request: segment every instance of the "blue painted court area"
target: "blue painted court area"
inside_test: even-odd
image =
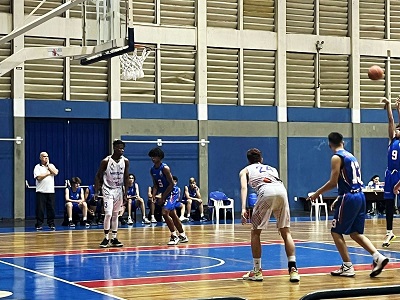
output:
[[[20,257],[4,257],[0,259],[0,289],[14,292],[13,299],[71,299],[71,295],[77,295],[83,299],[118,299],[113,296],[101,293],[74,283],[119,279],[124,280],[135,278],[156,278],[160,276],[170,276],[183,275],[188,277],[200,274],[208,274],[210,278],[220,273],[244,272],[251,268],[252,263],[250,246],[241,244],[228,244],[224,245],[189,245],[185,247],[175,247],[171,249],[160,249],[156,247],[144,250],[135,251],[123,250],[114,252],[94,249],[94,253],[60,254],[55,252],[54,255],[32,255]],[[315,268],[315,273],[321,273],[325,267],[335,267],[341,265],[341,260],[334,245],[330,244],[311,242],[298,242],[296,246],[297,252],[297,261],[299,269]],[[287,261],[283,244],[263,244],[262,264],[265,270],[287,270]],[[360,248],[350,247],[351,259],[355,265],[364,264],[371,264],[371,256]],[[383,252],[390,257],[392,262],[400,261],[400,253],[388,251]]]

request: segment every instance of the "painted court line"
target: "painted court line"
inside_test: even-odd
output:
[[[0,260],[0,263],[7,265],[11,267],[20,269],[24,271],[33,273],[47,278],[61,282],[70,285],[74,286],[78,288],[85,289],[95,293],[101,294],[108,297],[121,300],[124,300],[124,298],[121,298],[101,291],[92,289],[82,285],[77,284],[73,282],[67,281],[63,279],[59,278],[40,272],[23,267],[10,263]]]

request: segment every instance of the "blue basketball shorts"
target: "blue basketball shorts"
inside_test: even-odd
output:
[[[393,193],[393,189],[394,187],[400,179],[400,172],[396,171],[398,170],[391,171],[387,169],[385,173],[385,178],[384,195],[384,199],[395,199],[395,194]]]
[[[339,197],[338,201],[335,208],[334,217],[332,224],[331,231],[339,234],[343,234],[347,235],[356,232],[360,234],[364,234],[365,216],[366,204],[365,195],[361,192],[357,193],[347,193]]]

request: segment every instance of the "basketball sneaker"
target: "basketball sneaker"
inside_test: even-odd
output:
[[[259,271],[255,271],[253,270],[249,272],[242,276],[243,281],[244,280],[259,281],[263,281],[262,269],[259,269]]]
[[[105,238],[104,238],[102,242],[100,243],[100,247],[105,248],[109,247],[109,240]]]
[[[382,255],[380,255],[377,259],[373,261],[373,268],[371,274],[370,272],[370,277],[375,277],[381,273],[384,267],[388,264],[389,260],[390,259]]]
[[[176,245],[178,244],[180,239],[179,238],[179,237],[175,235],[171,235],[169,242],[168,241],[167,245]]]
[[[143,219],[142,223],[147,224],[151,224],[151,221],[145,216]]]
[[[292,267],[290,273],[289,272],[290,278],[290,282],[298,282],[300,281],[300,277],[297,269],[298,268]]]
[[[382,245],[382,247],[389,247],[391,242],[392,241],[397,238],[396,237],[393,233],[389,234],[386,234],[385,239]]]
[[[49,228],[51,231],[55,231],[56,229],[56,228],[54,224],[50,224],[49,227]]]
[[[187,218],[182,215],[182,216],[179,217],[180,221],[183,223],[185,223],[189,221],[189,219]]]
[[[122,243],[116,238],[112,238],[110,242],[111,246],[114,247],[123,247],[123,243]]]
[[[131,217],[132,216],[129,216],[127,221],[127,225],[133,225],[134,222],[133,221]]]
[[[208,219],[204,216],[203,215],[200,219],[201,222],[208,222]]]
[[[151,216],[151,221],[150,219],[151,223],[157,223],[157,221],[154,216]]]
[[[69,221],[68,226],[71,227],[75,227],[75,223],[74,225],[73,221]]]
[[[37,231],[39,231],[43,229],[44,228],[40,225],[36,224],[35,227]]]
[[[189,241],[187,236],[185,235],[186,236],[180,235],[177,237],[179,238],[179,242],[182,243],[187,243]]]
[[[90,224],[88,220],[84,220],[85,228],[90,228]]]
[[[352,264],[350,267],[343,264],[342,264],[340,268],[340,269],[331,272],[332,277],[333,276],[338,276],[351,277],[355,276],[354,266],[353,268]]]

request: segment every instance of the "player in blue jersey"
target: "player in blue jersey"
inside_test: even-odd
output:
[[[361,180],[360,166],[356,158],[349,152],[344,149],[344,145],[343,136],[337,132],[333,132],[328,135],[329,142],[329,146],[334,153],[331,159],[331,172],[330,179],[311,196],[307,200],[314,201],[322,194],[338,186],[338,197],[335,201],[334,205],[335,209],[332,223],[331,234],[343,261],[342,265],[339,270],[330,272],[332,276],[340,276],[351,277],[355,275],[354,268],[351,262],[350,257],[345,240],[343,235],[350,235],[351,238],[373,256],[373,267],[369,277],[374,277],[380,274],[383,269],[390,260],[381,254],[364,234],[365,215],[366,205],[365,195],[362,191],[363,184]]]
[[[200,216],[200,221],[206,222],[208,220],[204,215],[203,201],[201,196],[199,187],[197,185],[195,178],[191,177],[189,180],[189,185],[184,187],[184,193],[182,199],[182,203],[186,204],[187,208],[187,217],[189,221],[193,221],[193,220],[190,216],[192,205],[199,208]]]
[[[95,185],[93,184],[88,186],[88,187],[85,191],[85,200],[88,206],[88,220],[90,215],[91,219],[91,225],[95,225],[94,226],[98,225],[98,221],[100,221],[102,212],[102,205],[103,207],[102,199],[97,194],[96,196]],[[96,215],[97,217],[97,222],[96,219]]]
[[[157,199],[156,195],[160,194],[162,195],[158,198],[158,202],[162,207],[162,214],[167,225],[171,233],[170,242],[169,240],[168,245],[175,245],[180,242],[183,243],[188,242],[188,238],[186,236],[181,222],[175,211],[176,198],[174,198],[172,193],[174,188],[174,184],[172,175],[169,166],[161,161],[164,157],[164,152],[158,147],[157,147],[150,150],[148,154],[154,164],[150,171],[150,174],[153,180],[152,198]],[[178,232],[178,236],[177,234],[175,228]]]
[[[72,220],[73,212],[74,211],[78,213],[82,212],[84,225],[89,229],[90,225],[87,221],[87,204],[84,197],[84,192],[80,185],[82,180],[78,177],[72,177],[70,181],[71,186],[65,189],[65,199],[66,203],[65,206],[67,211],[68,219],[68,227],[76,227]]]
[[[387,232],[382,247],[389,247],[391,241],[393,241],[396,237],[393,232],[393,223],[394,209],[396,204],[395,201],[396,197],[393,190],[395,185],[400,179],[400,136],[399,125],[395,126],[395,124],[391,107],[391,102],[385,98],[382,101],[387,112],[388,120],[388,132],[389,142],[387,158],[388,156],[388,165],[385,174],[384,194],[386,215],[386,226]],[[395,102],[400,119],[399,99]]]

